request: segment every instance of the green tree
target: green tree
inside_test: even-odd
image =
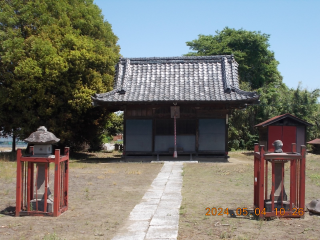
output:
[[[320,131],[320,106],[316,99],[319,97],[319,89],[310,92],[299,85],[296,89],[289,89],[282,81],[282,77],[277,69],[278,63],[275,58],[273,52],[269,50],[269,35],[253,31],[237,30],[226,27],[221,31],[216,31],[216,35],[199,35],[198,39],[186,43],[193,51],[185,55],[192,56],[219,55],[230,54],[234,54],[236,60],[239,64],[239,69],[240,88],[247,91],[257,91],[260,96],[260,104],[257,106],[249,106],[243,110],[234,110],[229,119],[229,149],[252,149],[254,143],[258,141],[258,134],[254,126],[259,123],[278,115],[289,113],[313,124],[313,128],[308,128],[307,136],[307,140],[319,137]]]
[[[307,89],[303,89],[301,82],[296,89],[290,89],[290,108],[291,106],[290,112],[297,117],[313,124],[313,126],[307,128],[307,140],[311,140],[315,138],[320,138],[320,103],[318,103],[318,99],[320,96],[320,89],[316,89],[312,91],[308,91]]]
[[[109,119],[106,125],[105,130],[105,135],[108,136],[115,136],[116,134],[123,133],[123,126],[124,116],[123,112],[121,113],[113,113],[111,114]]]
[[[239,64],[239,76],[240,82],[248,82],[253,90],[261,87],[265,84],[273,83],[277,84],[281,83],[282,78],[277,68],[279,62],[275,60],[274,53],[269,48],[269,39],[270,35],[259,33],[261,32],[247,31],[242,29],[238,30],[226,27],[221,31],[216,31],[216,35],[199,35],[198,39],[191,41],[185,43],[194,51],[185,55],[192,56],[223,55],[234,55],[236,60]]]
[[[92,94],[111,91],[113,83],[114,67],[119,57],[119,47],[117,43],[118,38],[114,34],[109,23],[104,20],[100,9],[90,0],[8,0],[0,2],[0,117],[0,129],[5,134],[14,132],[18,137],[24,138],[42,124],[61,138],[61,143],[73,146],[85,142],[89,142],[103,131],[103,127],[108,119],[108,113],[106,109],[91,107],[91,98]]]

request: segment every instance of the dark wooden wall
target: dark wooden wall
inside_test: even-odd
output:
[[[208,105],[204,106],[194,105],[180,105],[180,118],[177,119],[177,146],[183,148],[185,153],[189,152],[202,153],[221,154],[225,155],[227,150],[228,135],[227,131],[228,127],[226,123],[226,116],[229,112],[224,105]],[[174,122],[171,117],[170,108],[171,104],[164,104],[160,105],[130,105],[126,106],[124,113],[125,124],[124,129],[124,145],[129,144],[126,154],[139,154],[161,152],[163,153],[168,152],[167,147],[173,145],[174,126]],[[218,137],[216,139],[208,134],[208,141],[211,141],[214,145],[214,141],[221,141],[216,143],[219,149],[206,149],[203,144],[205,140],[203,136],[199,136],[199,121],[203,125],[206,123],[205,119],[215,121],[219,125],[224,124],[224,127],[217,129],[208,129],[209,133]],[[149,127],[139,124],[135,130],[132,126],[132,120],[135,119],[145,120],[152,123],[152,129],[146,129]],[[144,136],[146,140],[151,138],[151,152],[148,143],[141,143],[140,136]],[[135,146],[140,144],[147,145],[146,151],[142,151],[143,147],[136,147],[137,151],[133,151]],[[142,135],[137,132],[144,131],[152,135],[152,137],[146,135]],[[127,129],[126,123],[130,125],[130,129]],[[203,147],[199,146],[199,140],[201,141]],[[202,126],[202,131],[203,133],[206,126]],[[134,139],[134,134],[137,134],[137,140]]]

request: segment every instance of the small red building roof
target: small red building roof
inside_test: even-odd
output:
[[[317,139],[312,140],[306,143],[310,144],[319,144],[320,146],[320,139],[319,138]]]
[[[276,116],[265,121],[254,126],[256,127],[260,127],[260,126],[264,127],[272,124],[285,118],[290,118],[296,121],[301,123],[302,124],[309,126],[311,126],[313,125],[309,123],[288,113],[282,115]]]

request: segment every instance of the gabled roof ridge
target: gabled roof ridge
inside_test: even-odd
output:
[[[124,71],[123,75],[122,82],[120,89],[121,92],[126,91],[126,88],[128,77],[130,73],[131,68],[130,63],[130,59],[126,58],[125,63]]]
[[[281,115],[275,116],[263,122],[256,125],[255,126],[255,127],[264,126],[262,127],[267,126],[279,120],[281,120],[286,117],[289,117],[302,123],[306,125],[313,126],[313,125],[289,113],[286,113]]]
[[[235,59],[233,55],[213,55],[211,56],[187,56],[169,57],[136,57],[131,58],[123,57],[118,59],[121,61],[123,61],[127,59],[130,59],[130,61],[140,61],[157,60],[206,60],[206,59],[210,60],[214,59],[221,60],[222,56],[223,57],[231,59]]]
[[[223,83],[224,87],[224,91],[227,93],[230,93],[231,89],[230,82],[230,78],[229,74],[226,69],[225,65],[226,65],[227,58],[226,57],[222,57],[221,59],[222,75]]]

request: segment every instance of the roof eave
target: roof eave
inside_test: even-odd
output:
[[[265,127],[270,125],[278,121],[288,117],[303,124],[307,126],[313,126],[313,124],[311,124],[290,114],[288,113],[286,114],[280,115],[279,117],[274,119],[270,121],[266,120],[268,121],[264,123],[264,122],[256,125],[253,127]]]

